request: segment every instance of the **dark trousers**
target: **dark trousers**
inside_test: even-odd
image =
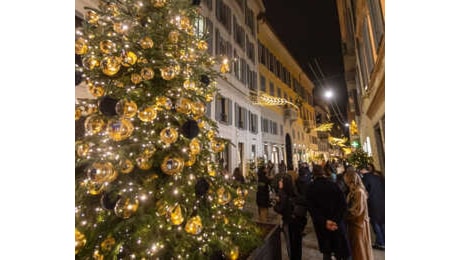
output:
[[[375,234],[375,244],[377,245],[384,246],[385,244],[385,224],[379,223],[370,219],[370,223],[372,227]]]
[[[301,260],[302,258],[302,240],[303,238],[302,233],[307,221],[306,218],[301,218],[297,217],[288,225],[289,227],[289,238],[290,246],[289,244],[290,250],[290,260]]]

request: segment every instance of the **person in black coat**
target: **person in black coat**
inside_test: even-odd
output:
[[[268,174],[268,170],[266,166],[262,165],[258,170],[257,174],[258,176],[258,180],[256,196],[256,203],[258,207],[258,211],[259,221],[264,222],[268,222],[268,211],[271,205],[270,202],[270,189],[269,191],[270,180],[267,175]]]
[[[302,260],[302,232],[307,222],[306,216],[306,212],[299,214],[296,211],[295,204],[298,198],[295,192],[292,180],[289,175],[285,175],[278,181],[278,200],[273,209],[282,216],[283,230],[285,237],[288,254],[290,260]]]
[[[375,234],[375,242],[373,246],[374,248],[384,250],[385,246],[385,190],[384,181],[382,177],[373,172],[374,166],[371,164],[359,171],[363,175],[362,180],[366,189],[368,193],[368,207],[370,222],[371,225]]]
[[[320,251],[323,255],[323,260],[330,260],[333,253],[336,259],[349,259],[351,254],[347,238],[347,233],[344,218],[347,208],[345,196],[336,183],[332,182],[326,175],[323,168],[318,165],[313,165],[313,174],[314,180],[309,186],[306,194],[308,209],[312,218],[313,223],[319,246]]]

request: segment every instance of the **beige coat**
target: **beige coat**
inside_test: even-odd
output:
[[[368,216],[367,199],[366,192],[362,189],[358,189],[348,196],[350,196],[350,207],[348,210],[347,222],[348,226],[348,235],[350,243],[352,254],[353,260],[374,260],[371,241],[370,225]]]

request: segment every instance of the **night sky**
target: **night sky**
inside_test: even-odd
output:
[[[347,93],[344,78],[343,62],[342,58],[341,49],[340,28],[337,13],[336,0],[263,0],[266,8],[266,16],[269,23],[279,38],[306,73],[315,85],[316,96],[320,97],[325,87],[331,88],[335,93],[335,97],[342,111],[342,116],[346,118],[346,107]],[[311,69],[313,66],[314,72]]]

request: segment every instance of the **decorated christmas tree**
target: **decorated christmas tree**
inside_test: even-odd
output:
[[[207,51],[207,37],[199,11],[198,0],[108,0],[99,2],[98,9],[86,8],[83,26],[76,29],[75,50],[83,65],[76,68],[94,98],[76,100],[75,241],[75,255],[77,259],[217,259],[222,258],[237,259],[260,243],[259,230],[244,207],[248,192],[247,187],[221,174],[217,156],[227,144],[218,134],[217,124],[206,116],[206,104],[211,102],[217,90],[216,79],[229,70],[227,59],[211,57]]]

